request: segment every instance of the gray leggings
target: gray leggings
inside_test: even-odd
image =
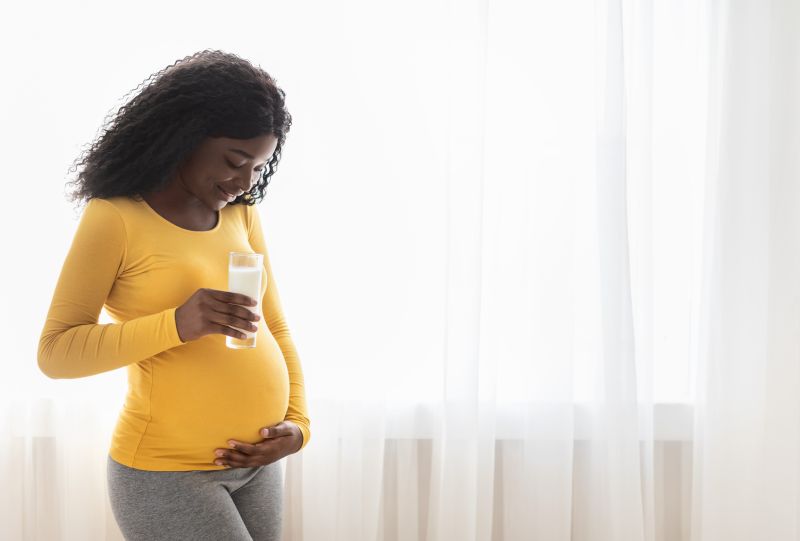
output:
[[[127,541],[185,540],[202,541],[230,540],[235,541],[279,541],[281,534],[283,481],[280,461],[264,466],[248,468],[227,468],[223,470],[165,471],[151,471],[134,469],[114,461],[109,455],[107,463],[107,478],[109,498],[116,521]]]

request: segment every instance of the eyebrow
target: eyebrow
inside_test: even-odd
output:
[[[229,151],[235,152],[251,160],[252,160],[256,159],[251,155],[243,150],[235,148],[228,148]],[[266,160],[262,165],[267,163]]]
[[[243,150],[234,148],[229,148],[228,150],[235,152],[251,160],[255,158]]]

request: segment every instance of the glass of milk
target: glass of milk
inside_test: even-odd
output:
[[[247,252],[229,252],[228,279],[228,291],[246,295],[257,300],[258,304],[254,307],[246,306],[244,307],[260,315],[261,307],[261,282],[263,266],[263,254]],[[226,344],[228,348],[240,349],[256,347],[257,331],[251,331],[244,329],[236,329],[246,334],[246,338],[236,338],[226,335]],[[259,321],[252,324],[258,325]]]

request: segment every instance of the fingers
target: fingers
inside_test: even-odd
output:
[[[208,326],[212,332],[229,336],[236,338],[244,339],[248,336],[246,334],[238,330],[225,325],[221,325],[216,323],[207,323]]]
[[[221,312],[214,309],[208,317],[210,322],[231,327],[242,330],[253,332],[257,331],[258,327],[255,322],[259,320],[260,316],[253,314],[242,317],[226,312]]]
[[[222,302],[212,298],[208,303],[212,311],[209,320],[214,323],[252,332],[257,331],[258,326],[254,323],[261,319],[260,315],[243,306]]]
[[[230,467],[253,467],[259,465],[253,457],[231,450],[229,450],[224,452],[222,456],[215,459],[215,464]]]
[[[225,291],[211,289],[207,289],[213,299],[223,303],[236,304],[246,306],[255,306],[258,304],[256,300],[246,295]]]
[[[264,459],[275,452],[275,446],[280,444],[276,438],[294,435],[293,422],[282,421],[274,425],[262,428],[259,432],[265,439],[261,442],[254,444],[233,440],[228,440],[229,449],[216,449],[214,464],[223,465],[229,467],[251,467],[273,462],[274,458]]]
[[[261,429],[260,434],[265,438],[271,438],[283,436],[288,436],[293,435],[293,431],[290,425],[286,421],[282,421],[275,425],[269,427],[265,427]]]
[[[245,444],[238,443],[235,449],[217,449],[215,452],[216,457],[214,462],[218,465],[222,465],[236,467],[249,467],[256,464],[251,464],[253,457],[249,454],[245,454],[238,449]]]
[[[257,454],[258,450],[255,445],[236,441],[232,441],[228,444],[237,451],[245,455],[250,455]]]
[[[268,464],[275,460],[274,453],[275,455],[275,442],[262,442],[258,444],[249,444],[233,440],[229,444],[233,448],[229,449],[216,449],[214,463],[218,465],[222,465],[230,467],[251,467]]]

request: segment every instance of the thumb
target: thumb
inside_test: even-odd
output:
[[[275,437],[291,435],[292,433],[292,429],[287,421],[282,421],[277,424],[269,427],[262,428],[260,432],[263,437],[268,438],[275,438]]]
[[[265,438],[273,437],[275,436],[277,431],[273,428],[271,430],[268,426],[267,428],[263,428],[261,431],[261,435]]]

